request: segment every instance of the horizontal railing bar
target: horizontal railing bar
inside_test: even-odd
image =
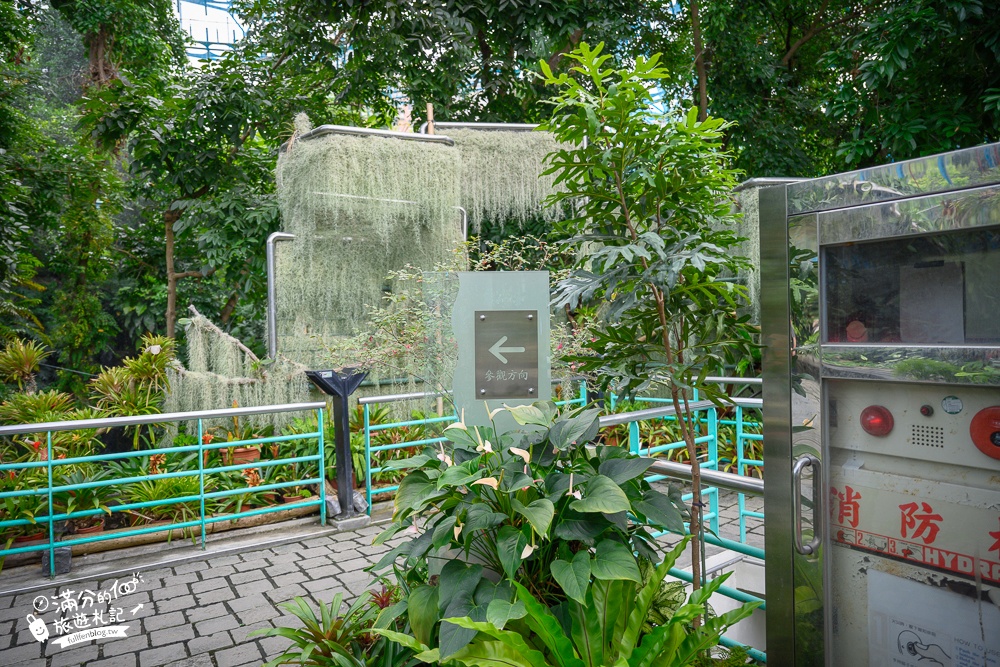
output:
[[[411,420],[407,421],[381,424],[373,424],[369,425],[369,432],[373,432],[390,429],[435,423],[452,422],[457,421],[458,417],[453,415],[436,417],[418,420]]]
[[[440,392],[411,392],[413,393],[394,394],[378,396],[361,397],[357,400],[359,405],[375,404],[397,402],[427,398],[433,398],[442,397],[447,394]]]
[[[449,440],[445,437],[441,436],[432,438],[385,445],[374,446],[370,447],[370,452],[390,451],[425,445],[441,443]]]
[[[289,503],[286,505],[276,505],[263,508],[256,508],[252,510],[231,514],[217,515],[205,518],[205,524],[218,523],[224,521],[234,521],[238,519],[255,516],[292,509],[289,505],[294,505],[295,508],[319,506],[323,503],[319,498],[311,500],[305,500],[301,502]]]
[[[0,437],[49,431],[54,432],[152,424],[167,422],[213,419],[313,410],[327,407],[325,402],[293,403],[292,404],[208,410],[180,413],[166,413],[150,415],[48,422],[26,425],[0,426]]]
[[[766,605],[764,599],[724,585],[717,588],[717,593],[741,602],[762,602],[760,609],[765,609]],[[677,568],[672,568],[668,571],[670,575],[687,582],[692,583],[693,576],[688,572]]]
[[[635,421],[641,421],[675,415],[676,411],[674,405],[662,406],[664,407],[650,408],[631,412],[602,415],[599,419],[599,424],[600,428],[627,423]],[[693,411],[717,407],[710,401],[704,400],[689,402],[689,409]]]
[[[203,496],[207,499],[220,498],[239,495],[273,491],[278,489],[309,484],[318,484],[321,479],[317,477],[303,480],[260,485],[252,487],[242,487],[234,489],[230,489],[211,492],[206,492]]]
[[[762,385],[762,378],[745,378],[722,376],[707,376],[704,381],[716,384],[734,384],[757,385]]]
[[[745,650],[748,657],[758,662],[766,664],[767,660],[764,652],[735,640],[730,639],[724,636],[720,636],[720,644],[728,648],[741,648]]]
[[[703,483],[707,483],[721,488],[746,494],[762,496],[764,492],[763,480],[710,469],[701,469],[700,477]],[[656,459],[650,467],[650,471],[680,480],[691,481],[691,465]]]

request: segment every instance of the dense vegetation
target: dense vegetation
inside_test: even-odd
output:
[[[169,0],[20,0],[0,3],[0,337],[29,336],[52,348],[39,382],[82,395],[88,377],[134,350],[143,333],[175,334],[175,319],[188,303],[261,352],[265,237],[280,226],[273,177],[278,145],[291,135],[293,114],[304,111],[317,121],[386,126],[397,113],[395,92],[409,97],[419,117],[426,102],[434,103],[438,120],[541,121],[552,114],[542,79],[529,76],[543,59],[558,73],[568,67],[562,55],[583,42],[607,44],[607,52],[624,61],[662,51],[661,104],[668,114],[698,104],[702,113],[733,121],[723,136],[734,166],[748,176],[813,175],[1000,140],[1000,6],[984,0],[763,0],[740,3],[694,0],[671,10],[672,3],[614,0],[491,2],[484,0],[383,0],[331,3],[314,0],[240,0],[233,5],[248,35],[222,60],[193,66],[184,56],[184,42]]]

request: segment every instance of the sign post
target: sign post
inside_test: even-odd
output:
[[[464,412],[466,424],[474,425],[489,424],[489,411],[504,405],[526,404],[551,398],[549,293],[548,272],[469,272],[459,274],[459,290],[452,316],[452,321],[459,354],[453,385],[455,405]]]

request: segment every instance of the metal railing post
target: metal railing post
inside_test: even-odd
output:
[[[629,450],[632,454],[639,455],[641,446],[640,437],[639,422],[634,421],[629,423]]]
[[[368,516],[370,516],[372,511],[371,507],[372,503],[372,481],[371,470],[372,464],[371,451],[370,412],[370,407],[367,403],[363,405],[363,429],[365,460],[365,490]]]
[[[198,418],[197,423],[198,453],[199,477],[200,511],[201,531],[201,542],[202,550],[206,550],[206,521],[205,498],[205,481],[204,464],[205,466],[203,420]]]
[[[50,578],[54,578],[56,573],[55,570],[54,523],[53,519],[54,513],[53,478],[53,458],[52,435],[52,431],[47,431],[47,476],[48,486],[47,491],[48,505],[47,509],[48,515],[48,540],[49,562]]]
[[[317,410],[318,444],[320,489],[320,505],[321,525],[326,525],[327,521],[326,494],[326,477],[325,454],[324,417],[324,409],[320,407]]]
[[[718,419],[717,408],[713,407],[708,410],[708,431],[709,439],[707,445],[709,460],[714,461],[714,469],[718,470],[719,466],[718,451]],[[710,495],[709,508],[713,516],[710,520],[711,529],[715,534],[719,534],[719,498],[718,489],[714,488]]]

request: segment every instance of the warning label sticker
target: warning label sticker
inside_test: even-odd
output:
[[[980,577],[987,582],[1000,583],[1000,512],[961,505],[935,498],[916,498],[912,495],[877,489],[840,481],[831,486],[831,533],[834,542],[973,579]]]

